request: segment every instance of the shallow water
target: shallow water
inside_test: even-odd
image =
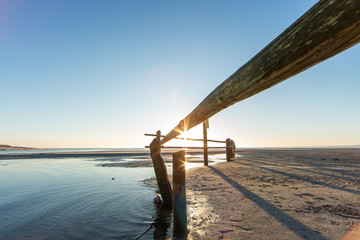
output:
[[[71,238],[92,239],[111,238],[134,239],[146,230],[153,221],[155,210],[153,199],[157,196],[152,189],[143,185],[140,180],[153,176],[153,168],[104,168],[96,167],[93,162],[85,159],[32,159],[30,160],[11,160],[1,161],[0,174],[0,239],[17,239],[21,238],[34,239],[67,239]]]
[[[115,161],[150,160],[139,154],[139,157],[133,156],[130,160],[128,156],[112,158],[66,158],[62,159],[56,158],[0,160],[0,239],[106,239],[110,238],[117,239],[149,239],[170,237],[172,233],[171,220],[171,212],[161,210],[154,201],[157,197],[155,189],[145,183],[144,179],[150,179],[154,177],[154,170],[150,167],[125,168],[117,167],[99,167],[99,161]],[[198,163],[193,163],[188,166],[193,167],[203,165]],[[167,164],[168,172],[171,173],[171,164]],[[216,155],[210,158],[221,159]]]
[[[102,151],[120,151],[124,152],[131,151],[148,152],[148,149],[144,148],[55,148],[51,149],[44,149],[24,150],[14,150],[0,151],[0,154],[15,154],[20,153],[18,154],[38,153],[51,153],[70,152],[83,152]]]

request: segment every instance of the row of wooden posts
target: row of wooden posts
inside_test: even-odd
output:
[[[236,147],[234,141],[229,138],[228,137],[225,141],[217,140],[213,140],[207,139],[207,130],[209,127],[209,122],[208,120],[204,122],[203,123],[203,139],[174,137],[176,139],[194,141],[202,141],[203,143],[203,147],[195,147],[173,146],[162,146],[160,142],[161,142],[161,138],[165,138],[165,135],[161,135],[161,131],[159,130],[154,134],[145,134],[145,136],[150,136],[157,137],[155,138],[159,141],[160,147],[160,148],[175,149],[190,149],[188,150],[197,149],[203,149],[204,162],[204,166],[208,166],[208,149],[226,149],[226,157],[227,161],[230,161],[234,156],[234,152]],[[227,145],[224,147],[208,147],[208,142],[219,143],[224,143]],[[150,148],[150,146],[146,146],[146,148]]]
[[[203,147],[181,147],[177,146],[169,147],[161,146],[161,138],[166,137],[162,135],[159,129],[156,134],[145,134],[145,136],[155,136],[155,137],[149,146],[152,160],[159,189],[163,202],[163,207],[169,209],[173,209],[173,231],[174,237],[179,237],[186,236],[187,232],[187,222],[186,199],[186,187],[185,180],[186,172],[185,174],[186,150],[181,150],[173,153],[173,186],[171,186],[165,164],[161,154],[161,148],[182,149],[203,149],[204,153],[204,166],[208,166],[208,148],[219,148],[226,149],[226,158],[229,162],[235,155],[235,144],[230,138],[226,139],[226,141],[212,140],[207,139],[207,130],[209,126],[208,121],[203,122],[203,139],[183,138],[177,137],[177,139],[196,141],[203,141]],[[208,147],[208,142],[225,143],[226,147]]]

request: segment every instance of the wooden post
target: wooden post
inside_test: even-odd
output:
[[[173,153],[173,187],[174,195],[173,218],[173,229],[174,237],[181,237],[186,236],[187,232],[187,222],[186,201],[186,197],[185,174],[185,150],[184,150]]]
[[[161,132],[159,129],[156,133],[156,137],[159,142],[160,142],[161,138]]]
[[[150,147],[151,156],[154,168],[157,181],[160,193],[163,200],[163,204],[164,208],[172,209],[172,191],[167,172],[165,164],[163,159],[161,156],[160,146],[159,142],[157,138],[156,138],[151,142]]]
[[[231,142],[230,138],[227,138],[226,141],[226,157],[228,163],[231,159]]]
[[[235,143],[231,138],[230,140],[230,145],[231,149],[230,147],[231,151],[230,150],[231,154],[231,156],[229,157],[234,158],[236,157],[236,153],[235,150],[236,152],[236,147]]]
[[[207,139],[207,128],[209,127],[208,120],[207,120],[203,122],[203,138],[204,154],[204,166],[208,166],[208,151],[207,146],[208,148]]]

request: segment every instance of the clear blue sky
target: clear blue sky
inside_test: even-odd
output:
[[[145,132],[153,133],[160,128],[166,134],[194,108],[218,85],[263,48],[318,1],[313,0],[239,1],[121,1],[11,0],[0,0],[0,143],[23,146],[44,147],[142,147],[152,140],[143,136]],[[230,107],[210,119],[209,138],[233,138],[239,147],[310,146],[360,144],[360,86],[359,67],[360,47],[358,45],[264,92]],[[188,133],[194,137],[201,137],[201,128]]]

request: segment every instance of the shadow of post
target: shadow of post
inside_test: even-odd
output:
[[[172,236],[172,232],[171,228],[172,224],[172,210],[165,206],[163,204],[159,197],[158,197],[154,199],[154,205],[155,211],[154,222],[141,234],[136,238],[136,240],[145,239],[166,239],[170,236]],[[152,238],[151,235],[151,231],[152,233]]]
[[[172,210],[170,210],[166,207],[165,207],[161,204],[156,204],[155,202],[156,209],[156,213],[153,225],[154,229],[153,235],[154,239],[165,239],[168,235],[172,235],[171,231],[170,233],[168,232],[172,230],[171,229],[172,221]]]
[[[253,159],[249,159],[248,161],[257,163],[269,166],[284,167],[304,172],[317,174],[319,175],[328,176],[328,177],[340,179],[348,181],[354,181],[360,183],[360,181],[359,179],[351,178],[344,176],[340,176],[332,174],[326,173],[321,172],[308,169],[301,168],[292,166],[288,166],[284,165],[284,161],[282,164],[281,162],[272,160],[273,161],[265,162]],[[310,165],[309,167],[311,167]]]
[[[319,239],[319,240],[326,239],[322,234],[313,230],[299,221],[295,219],[281,210],[277,208],[273,205],[233,180],[217,169],[211,166],[209,168],[213,170],[214,172],[231,185],[237,190],[243,194],[261,208],[267,212],[285,226],[296,234],[302,238]]]
[[[281,174],[288,177],[313,184],[319,185],[330,188],[342,191],[347,192],[358,195],[360,195],[360,191],[341,187],[335,186],[325,183],[321,182],[311,179],[306,178],[302,176],[297,175],[284,172],[278,170],[272,169],[262,166],[258,166],[241,162],[236,162],[234,163],[239,164],[253,167],[269,171],[279,174]]]

